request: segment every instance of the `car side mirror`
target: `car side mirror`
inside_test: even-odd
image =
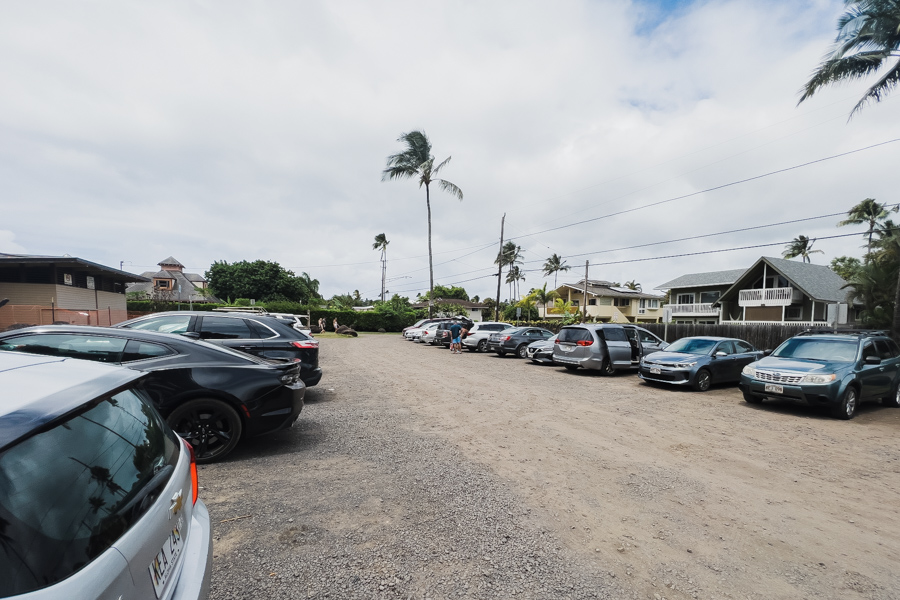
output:
[[[192,332],[188,331],[190,332],[183,332],[181,335],[188,338],[195,339],[200,339],[201,335],[197,332]]]
[[[765,349],[762,354],[763,356],[767,356],[771,355],[772,351],[772,349]]]
[[[872,365],[876,365],[881,364],[882,361],[880,357],[876,356],[867,356],[864,361],[866,365],[867,364]]]
[[[719,351],[715,353],[715,357],[723,357],[729,355],[725,352],[723,351]]]

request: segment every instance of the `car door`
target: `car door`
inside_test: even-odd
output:
[[[714,382],[732,381],[734,377],[735,362],[733,342],[729,340],[718,343],[712,352],[709,364],[709,368],[712,374],[712,378]]]
[[[639,356],[640,353],[634,349],[626,331],[630,331],[634,339],[634,343],[637,344],[637,339],[633,328],[625,328],[621,326],[604,326],[596,331],[603,336],[608,357],[614,367],[619,368],[629,368],[632,364],[632,357],[636,352]]]
[[[646,329],[637,328],[637,332],[641,347],[643,356],[659,351],[664,348],[666,344],[659,338]]]
[[[741,373],[744,367],[752,362],[758,360],[761,356],[760,352],[748,343],[741,340],[734,340],[733,342],[735,347],[733,381],[739,381]]]
[[[201,339],[259,356],[265,355],[263,342],[258,333],[243,318],[226,316],[201,316],[197,331]]]
[[[867,399],[885,397],[889,392],[891,379],[886,372],[887,365],[883,363],[873,340],[868,340],[864,344],[857,377],[861,388],[860,395],[861,399]],[[875,364],[867,362],[874,357],[879,361]]]

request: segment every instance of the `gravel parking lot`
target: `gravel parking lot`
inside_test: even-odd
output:
[[[633,375],[601,376],[491,355],[450,352],[403,341],[399,335],[362,335],[358,338],[322,340],[320,354],[324,380],[307,394],[308,402],[295,428],[241,445],[226,462],[201,467],[202,495],[214,520],[213,598],[608,598],[675,599],[900,598],[900,442],[900,410],[865,404],[852,422],[837,421],[805,407],[767,402],[761,407],[746,405],[735,387],[714,388],[705,394],[647,386]]]

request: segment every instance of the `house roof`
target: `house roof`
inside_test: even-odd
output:
[[[842,288],[848,283],[827,266],[807,263],[779,258],[767,257],[761,257],[721,296],[720,301],[735,293],[750,283],[750,278],[756,276],[755,270],[760,264],[764,263],[773,268],[788,280],[792,286],[798,288],[813,300],[828,302],[846,302],[848,290]]]
[[[183,267],[185,266],[172,256],[171,256],[164,259],[157,264],[161,266],[172,266]]]
[[[0,253],[0,266],[32,265],[36,266],[40,265],[78,268],[86,271],[104,275],[112,279],[123,283],[147,281],[146,277],[134,274],[72,256],[47,256]]]
[[[747,269],[733,269],[731,270],[687,274],[655,287],[656,290],[664,290],[688,288],[705,287],[720,285],[732,285]]]
[[[194,284],[187,276],[188,274],[178,271],[170,271],[162,270],[156,273],[152,272],[143,273],[145,277],[144,282],[129,285],[126,289],[126,293],[141,292],[151,295],[155,292],[152,279],[165,279],[174,280],[175,284],[172,290],[165,290],[171,297],[171,301],[186,302],[217,302],[221,301],[213,296],[202,297],[197,294]]]
[[[195,282],[206,282],[207,280],[202,276],[198,274],[192,273],[183,273],[184,277],[190,281]]]
[[[589,295],[600,297],[605,297],[657,299],[662,299],[665,295],[651,293],[620,287],[613,287],[612,282],[597,280],[592,280],[588,279],[587,291]],[[563,283],[556,291],[558,292],[564,288],[568,288],[580,293],[584,291],[584,279],[574,284]]]

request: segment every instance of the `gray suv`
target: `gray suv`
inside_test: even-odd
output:
[[[665,348],[669,345],[647,330],[633,325],[601,324],[583,324],[562,327],[554,346],[552,360],[570,370],[581,368],[597,370],[608,376],[618,370],[638,370],[642,357]]]

